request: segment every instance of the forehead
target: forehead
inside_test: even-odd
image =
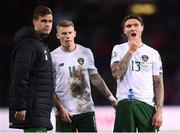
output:
[[[60,32],[70,32],[74,31],[74,27],[73,26],[70,26],[66,27],[59,27],[57,31]]]
[[[142,23],[138,20],[134,18],[133,18],[126,20],[126,21],[124,25],[133,24],[140,24]]]
[[[46,19],[47,20],[52,20],[53,18],[52,14],[49,14],[44,16],[40,16],[39,15],[38,20]]]

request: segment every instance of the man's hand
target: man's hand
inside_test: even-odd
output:
[[[72,122],[70,118],[71,115],[70,114],[68,110],[62,105],[60,100],[56,93],[54,93],[53,98],[53,103],[55,107],[56,107],[59,114],[61,120],[65,122],[71,123]]]
[[[129,43],[128,41],[129,45],[129,53],[130,51],[133,55],[134,51],[135,53],[136,51],[140,46],[141,48],[141,40],[136,36],[131,36],[129,40],[128,39]]]
[[[155,128],[159,128],[162,124],[163,119],[162,118],[162,113],[161,109],[157,109],[155,114],[154,115],[152,119],[152,124]]]
[[[68,111],[68,110],[61,106],[61,111],[59,112],[60,118],[63,122],[72,123],[72,122],[70,118],[71,117],[72,117]]]
[[[16,111],[14,117],[17,122],[21,123],[25,121],[26,115],[26,110],[21,110],[23,111]]]

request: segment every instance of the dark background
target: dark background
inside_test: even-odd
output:
[[[8,97],[10,57],[10,51],[12,43],[12,39],[15,32],[22,26],[27,24],[31,24],[32,18],[32,13],[35,8],[40,5],[47,5],[52,9],[54,18],[54,26],[49,39],[49,47],[51,51],[58,47],[59,43],[56,38],[55,33],[55,26],[58,20],[65,19],[69,19],[74,22],[77,33],[76,42],[90,48],[94,54],[95,62],[100,74],[103,78],[113,93],[114,95],[116,91],[116,82],[112,77],[110,70],[110,60],[112,48],[115,44],[124,42],[125,40],[122,34],[121,23],[124,16],[130,12],[130,6],[136,3],[145,4],[154,4],[157,10],[154,14],[148,15],[142,14],[144,21],[145,27],[143,35],[143,42],[159,51],[162,59],[164,72],[165,98],[165,105],[180,105],[180,64],[180,25],[180,17],[179,13],[180,7],[180,0],[106,0],[8,0],[1,3],[0,8],[1,17],[0,22],[0,107],[8,107]],[[110,102],[106,99],[98,92],[92,88],[95,105],[110,105]]]

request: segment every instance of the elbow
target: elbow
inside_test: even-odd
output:
[[[114,63],[111,67],[112,77],[117,80],[118,79],[120,78],[119,67],[117,67]]]
[[[120,79],[120,75],[113,73],[112,72],[112,77],[116,80]]]

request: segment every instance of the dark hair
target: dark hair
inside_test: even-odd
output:
[[[137,14],[130,14],[126,16],[125,16],[123,20],[121,25],[122,27],[122,29],[124,29],[124,25],[127,20],[132,19],[136,19],[142,24],[140,25],[144,25],[143,20],[141,16]]]
[[[58,29],[60,27],[69,27],[70,26],[74,27],[74,23],[72,21],[68,20],[62,20],[58,22],[56,28]]]
[[[41,17],[42,15],[42,17],[46,15],[52,14],[52,12],[50,8],[46,6],[40,6],[36,8],[33,13],[33,19],[38,19],[40,15]]]

